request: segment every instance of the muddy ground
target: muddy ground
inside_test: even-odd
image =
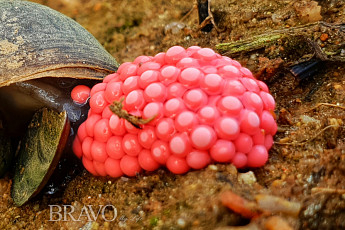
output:
[[[343,32],[331,34],[321,26],[306,31],[313,39],[299,39],[291,43],[279,41],[257,48],[236,53],[220,49],[218,44],[246,39],[275,30],[287,30],[319,21],[330,23],[340,23],[345,21],[345,2],[340,0],[299,1],[285,0],[249,0],[235,1],[211,0],[211,10],[213,18],[205,23],[212,30],[205,32],[208,28],[199,25],[196,1],[126,0],[34,0],[68,15],[89,30],[120,63],[133,60],[140,55],[153,55],[173,45],[189,46],[194,45],[216,49],[221,53],[236,59],[253,71],[256,76],[267,83],[277,103],[276,113],[279,127],[268,163],[263,168],[238,170],[231,165],[216,164],[202,170],[176,176],[163,169],[153,173],[144,173],[135,178],[97,178],[82,169],[63,190],[53,195],[41,194],[22,207],[16,207],[10,197],[10,179],[0,179],[0,229],[232,229],[345,229],[345,131],[344,127],[345,109],[344,50],[331,54],[327,60],[319,63],[314,75],[304,79],[291,73],[290,66],[316,55],[315,47],[327,48],[330,44],[341,45],[345,41]],[[69,215],[65,221],[51,221],[49,205],[72,205],[78,215],[85,205],[92,205],[97,213],[99,205],[108,206],[103,217],[91,222],[85,215],[78,221],[72,221]],[[232,211],[221,200],[221,194],[227,191],[233,191],[226,199],[244,200],[248,203],[240,205],[243,209]],[[268,197],[267,207],[252,208]],[[118,211],[113,221],[114,211],[113,206]],[[250,213],[255,215],[245,215],[249,206]]]

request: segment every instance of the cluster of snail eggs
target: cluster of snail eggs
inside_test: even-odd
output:
[[[86,169],[93,175],[117,177],[124,175],[134,176],[142,170],[154,171],[163,165],[175,174],[183,174],[192,169],[201,169],[213,162],[231,163],[238,168],[263,166],[268,159],[268,151],[273,143],[273,136],[278,129],[273,114],[275,103],[266,84],[254,78],[251,72],[236,61],[216,53],[212,49],[193,46],[186,49],[175,45],[166,51],[153,56],[139,56],[132,62],[123,63],[116,72],[104,78],[103,82],[95,85],[91,90],[85,86],[77,86],[72,92],[72,97],[76,102],[83,103],[89,98],[90,109],[87,120],[80,125],[73,146],[73,151],[82,161]]]

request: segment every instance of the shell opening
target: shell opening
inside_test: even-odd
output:
[[[55,78],[50,77],[46,78],[38,79],[15,83],[5,87],[0,87],[0,112],[2,120],[2,127],[12,136],[22,136],[25,132],[28,123],[36,111],[44,107],[53,109],[59,112],[66,111],[73,128],[78,126],[84,119],[88,110],[88,104],[82,105],[74,103],[70,97],[70,93],[74,86],[80,83],[91,86],[98,81],[90,80],[78,80],[67,78]],[[72,129],[72,135],[75,131]]]

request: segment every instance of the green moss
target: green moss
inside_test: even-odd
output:
[[[155,217],[151,217],[150,220],[150,226],[155,227],[153,226],[157,226],[159,219],[158,217],[154,216]]]

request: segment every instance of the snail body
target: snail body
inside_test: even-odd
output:
[[[70,141],[66,137],[72,140],[76,129],[85,117],[88,110],[88,104],[82,105],[74,103],[70,97],[70,93],[74,86],[81,84],[91,86],[102,80],[104,76],[116,71],[118,66],[116,61],[89,32],[76,22],[60,13],[49,8],[35,3],[16,0],[0,0],[0,134],[4,133],[17,141],[23,137],[32,142],[40,142],[40,139],[27,139],[27,131],[39,136],[41,131],[35,129],[30,131],[28,125],[34,114],[42,121],[46,121],[42,116],[49,113],[45,111],[38,116],[36,112],[44,107],[61,114],[60,118],[66,117],[65,123],[61,137],[57,139],[57,145],[53,148],[50,161],[51,165],[46,166],[42,173],[38,173],[38,168],[32,167],[36,174],[41,174],[43,178],[25,178],[25,169],[30,167],[25,166],[27,157],[38,156],[39,160],[45,160],[44,144],[39,143],[32,153],[22,142],[18,152],[23,155],[17,157],[12,190],[12,197],[17,205],[21,205],[41,190],[52,174],[62,153]],[[36,186],[27,190],[31,191],[24,191],[22,181],[35,181]],[[1,155],[4,148],[0,145],[0,161],[4,160]],[[45,132],[45,139],[49,140],[51,133]],[[50,121],[48,116],[48,122],[42,122],[49,129]],[[37,184],[37,180],[43,180]],[[21,194],[26,194],[24,198]]]

